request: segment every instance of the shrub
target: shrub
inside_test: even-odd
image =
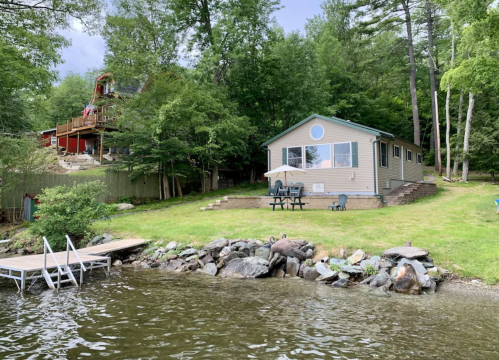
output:
[[[97,218],[108,217],[110,209],[109,205],[97,203],[96,197],[105,191],[105,185],[99,181],[95,181],[76,185],[72,187],[62,186],[46,189],[43,190],[43,194],[38,196],[40,203],[37,211],[34,215],[39,217],[33,228],[33,232],[46,237],[54,251],[59,250],[64,250],[66,244],[65,235],[68,234],[76,245],[74,246],[78,246],[82,238],[90,233],[91,220]]]
[[[119,199],[119,203],[122,203],[131,204],[131,200],[129,196],[124,196],[126,197],[122,197]]]

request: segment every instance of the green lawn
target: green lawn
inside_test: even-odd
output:
[[[278,236],[284,232],[291,238],[304,238],[321,246],[324,251],[333,253],[343,246],[350,250],[360,248],[372,254],[380,254],[384,249],[395,246],[403,246],[406,241],[412,241],[412,245],[427,249],[437,264],[466,277],[482,278],[488,283],[499,283],[499,216],[495,211],[494,199],[499,198],[498,186],[477,182],[448,184],[438,181],[439,191],[437,195],[423,199],[409,205],[371,210],[356,210],[341,212],[333,212],[325,210],[283,211],[272,212],[270,208],[209,211],[200,211],[200,207],[205,206],[211,201],[206,200],[142,214],[131,215],[95,223],[94,230],[111,232],[117,234],[167,241],[175,240],[184,243],[205,243],[221,237],[232,238],[250,238],[267,239],[271,235]],[[252,189],[249,194],[262,194],[263,189]]]

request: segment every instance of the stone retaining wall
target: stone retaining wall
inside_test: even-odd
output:
[[[218,200],[214,203],[208,205],[207,207],[201,208],[201,210],[222,210],[235,209],[258,208],[271,208],[269,203],[273,202],[273,198],[266,196],[227,196],[222,200]],[[373,209],[384,207],[380,197],[361,195],[353,195],[348,197],[346,208],[348,210]],[[329,205],[330,205],[334,202],[338,205],[338,196],[323,196],[311,195],[302,198],[302,202],[306,203],[303,209],[320,209],[327,210]],[[275,208],[280,210],[280,205]]]

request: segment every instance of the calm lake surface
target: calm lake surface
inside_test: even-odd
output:
[[[300,280],[229,280],[197,275],[182,275],[156,270],[114,269],[110,278],[95,272],[82,289],[64,288],[59,294],[39,286],[22,295],[16,293],[17,288],[8,282],[0,281],[0,359],[300,359],[499,359],[499,301],[486,298],[475,298],[467,293],[445,290],[431,296],[413,296],[395,295],[389,298],[380,298],[368,295],[364,290],[335,289]]]

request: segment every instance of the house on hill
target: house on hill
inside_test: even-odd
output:
[[[287,165],[306,170],[306,174],[287,178],[294,183],[299,182],[304,183],[303,194],[308,195],[336,195],[340,194],[374,196],[387,195],[400,186],[423,181],[423,149],[390,133],[334,117],[327,117],[315,114],[262,144],[268,150],[268,167],[269,171],[282,165]],[[268,179],[273,183],[276,179]]]
[[[81,117],[69,119],[65,124],[57,124],[55,131],[55,144],[56,148],[65,147],[68,152],[72,152],[78,154],[85,152],[92,154],[99,154],[101,164],[104,156],[103,140],[103,132],[117,131],[114,125],[115,117],[113,111],[113,105],[101,105],[99,100],[106,98],[120,98],[132,96],[143,91],[143,86],[137,81],[130,84],[122,84],[115,81],[111,73],[107,73],[99,76],[96,80],[92,102],[82,113]]]

